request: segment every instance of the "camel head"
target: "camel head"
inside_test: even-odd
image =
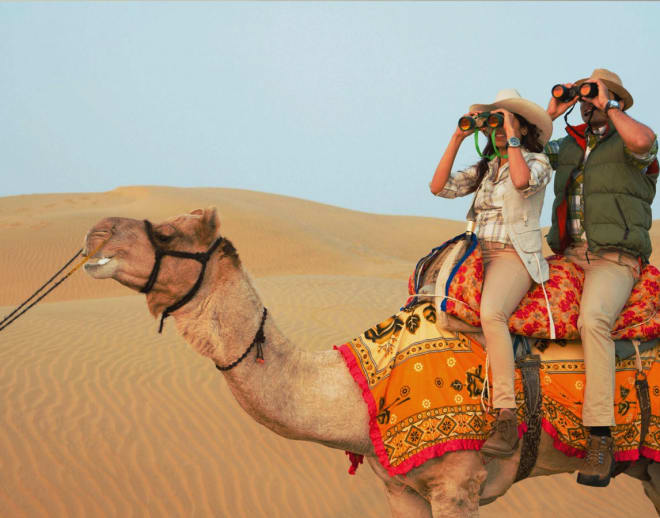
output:
[[[105,218],[91,228],[85,238],[83,255],[94,254],[83,267],[89,275],[97,279],[111,278],[136,291],[142,291],[148,284],[155,264],[156,246],[164,252],[205,253],[220,237],[220,222],[215,208],[199,209],[187,214],[171,218],[161,223],[151,225],[141,220],[116,217]],[[163,255],[157,275],[147,294],[147,303],[152,314],[156,315],[185,295],[197,281],[202,267],[200,262],[193,259]],[[210,259],[205,276],[209,275],[214,255],[230,256],[237,267],[238,259],[234,248],[228,240],[222,239]]]

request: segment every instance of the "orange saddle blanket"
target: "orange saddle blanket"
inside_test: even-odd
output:
[[[480,304],[484,270],[481,252],[476,236],[463,234],[439,246],[419,262],[410,280],[409,287],[410,295],[419,295],[423,275],[437,258],[446,251],[447,247],[462,247],[442,284],[443,293],[438,294],[437,308],[475,327],[480,327]],[[635,339],[647,341],[660,337],[659,297],[660,293],[660,271],[655,266],[648,264],[642,270],[641,275],[612,330],[613,339]],[[577,326],[584,275],[582,269],[561,256],[557,255],[547,258],[550,268],[550,278],[545,284],[555,329],[555,339],[575,340],[580,338]],[[525,296],[509,320],[509,328],[512,333],[535,338],[551,338],[551,325],[544,293],[541,285],[535,284]],[[413,296],[408,303],[418,300]]]
[[[429,459],[451,451],[480,449],[492,426],[493,416],[482,409],[481,400],[485,377],[485,352],[482,346],[465,334],[440,329],[437,325],[437,313],[433,303],[423,302],[406,308],[338,348],[368,407],[370,436],[379,460],[391,475],[404,474]],[[616,425],[613,431],[616,461],[634,461],[643,456],[660,462],[660,345],[641,354],[641,364],[650,389],[651,416],[648,431],[641,441],[641,412],[635,385],[637,372],[634,359],[620,360],[616,366],[614,410]],[[540,380],[542,394],[541,413],[543,429],[553,437],[555,448],[570,456],[584,457],[588,432],[582,425],[582,403],[585,384],[584,363],[579,353],[571,359],[557,359],[545,353],[541,355]],[[519,435],[526,432],[526,411],[520,370],[515,371],[515,383]],[[568,357],[568,346],[560,351],[563,358]]]

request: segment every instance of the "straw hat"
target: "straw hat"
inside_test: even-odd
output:
[[[631,95],[623,86],[620,77],[616,74],[606,69],[595,69],[589,78],[580,79],[574,83],[578,86],[585,82],[592,81],[599,78],[607,87],[610,91],[618,95],[624,102],[624,111],[630,108],[633,104],[633,99]]]
[[[551,118],[545,110],[535,103],[521,97],[518,91],[514,89],[504,89],[497,93],[494,104],[475,104],[469,107],[469,111],[483,112],[490,111],[501,108],[517,114],[523,117],[538,128],[540,133],[540,141],[544,146],[551,137],[553,127]]]

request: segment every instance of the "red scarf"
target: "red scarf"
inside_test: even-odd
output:
[[[581,148],[584,152],[586,149],[586,136],[587,123],[577,126],[571,126],[569,125],[565,127],[567,134],[572,137],[575,141]]]

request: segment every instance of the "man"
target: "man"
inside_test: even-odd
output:
[[[584,125],[565,128],[569,136],[547,143],[546,152],[556,173],[554,182],[555,198],[552,214],[552,227],[546,237],[551,248],[584,269],[585,275],[578,326],[584,349],[586,383],[582,419],[589,432],[585,462],[578,475],[578,483],[601,487],[608,485],[614,467],[613,444],[610,427],[614,426],[614,393],[615,353],[610,331],[639,276],[641,265],[648,262],[651,251],[649,231],[652,222],[651,204],[655,195],[658,172],[657,154],[658,144],[654,131],[624,113],[633,105],[633,96],[624,88],[619,76],[605,69],[595,69],[590,78],[564,85],[579,88],[584,83],[596,83],[598,90],[594,97],[578,96],[564,103],[552,97],[547,110],[553,121],[579,100]]]

